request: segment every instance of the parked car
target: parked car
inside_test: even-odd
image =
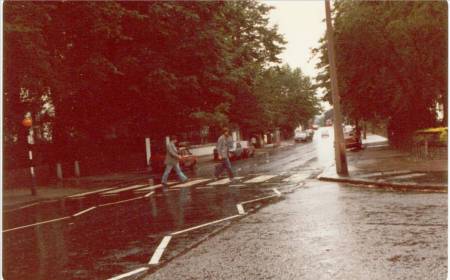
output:
[[[314,130],[312,129],[308,129],[306,130],[307,136],[307,141],[312,141],[314,134]]]
[[[155,172],[163,172],[165,166],[164,162],[165,160],[166,152],[165,148],[159,147],[152,147],[151,163],[152,171]],[[183,146],[178,148],[178,151],[181,158],[179,162],[182,168],[186,168],[193,169],[197,163],[197,157],[190,152],[189,147],[183,147]]]
[[[306,131],[304,131],[296,130],[295,133],[294,137],[294,141],[298,143],[299,142],[304,142],[308,141],[308,135]]]
[[[329,136],[329,132],[328,129],[323,129],[321,132],[321,136],[324,137],[328,137]]]
[[[179,153],[181,157],[180,162],[180,166],[185,168],[194,169],[197,163],[197,157],[191,153],[191,152],[188,147],[180,147],[179,149]]]
[[[233,145],[229,150],[229,156],[230,160],[236,160],[241,158],[245,158],[251,156],[253,156],[255,152],[255,148],[252,144],[247,141],[235,141],[234,143],[233,141]],[[214,148],[213,153],[214,160],[218,160],[218,155],[217,148]]]
[[[346,148],[351,148],[362,149],[362,144],[361,133],[357,130],[352,127],[350,127],[346,126],[344,130],[344,136],[345,144]]]
[[[240,141],[241,147],[242,145],[243,153],[243,157],[246,158],[254,156],[255,152],[255,148],[253,144],[248,141]]]

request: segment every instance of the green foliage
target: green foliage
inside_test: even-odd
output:
[[[265,127],[271,129],[278,127],[287,131],[291,131],[300,124],[304,124],[318,114],[320,110],[318,100],[315,95],[315,89],[309,77],[303,75],[300,69],[291,69],[287,64],[280,68],[276,67],[270,68],[262,73],[257,82],[255,89],[259,102],[262,107],[263,115],[259,122]]]
[[[156,135],[187,131],[208,126],[219,127],[231,122],[240,126],[242,130],[263,130],[276,127],[290,127],[308,119],[318,110],[311,81],[298,70],[291,70],[287,66],[277,70],[268,66],[280,63],[278,56],[286,43],[275,27],[268,26],[268,6],[258,1],[144,2],[127,1],[87,2],[66,1],[60,2],[5,2],[5,118],[9,123],[7,133],[14,134],[24,113],[40,111],[44,103],[51,104],[51,114],[47,114],[46,120],[52,123],[52,141],[63,146],[68,140],[101,141],[106,132],[116,129],[129,136]],[[272,84],[266,78],[274,79]]]
[[[436,118],[435,107],[437,102],[447,105],[447,3],[438,1],[428,2],[423,1],[405,2],[380,1],[376,2],[338,1],[335,6],[334,17],[334,27],[339,85],[343,109],[349,118],[369,120],[387,120],[389,124],[391,141],[401,141],[418,128],[433,125]],[[323,87],[328,93],[326,98],[330,98],[327,49],[323,39],[322,46],[313,52],[321,59],[318,67],[322,70],[317,78],[319,87]]]

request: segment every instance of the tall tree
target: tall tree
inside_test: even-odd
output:
[[[387,121],[391,132],[390,138],[394,144],[407,140],[409,134],[417,128],[433,125],[436,118],[436,102],[446,103],[447,87],[447,7],[445,2],[367,2],[337,1],[335,8],[335,30],[337,61],[340,89],[344,111],[352,118],[370,120],[382,119]],[[328,84],[328,63],[325,55],[326,47],[324,43],[320,50],[316,50],[321,60],[318,66],[324,71],[317,77],[321,86]]]

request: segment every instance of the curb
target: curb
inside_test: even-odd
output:
[[[378,186],[379,187],[390,188],[405,191],[425,191],[444,192],[448,192],[448,185],[441,185],[425,184],[421,185],[401,183],[387,182],[374,181],[370,180],[357,179],[349,177],[331,177],[320,175],[317,178],[318,180],[325,181],[337,182],[354,184],[358,185],[362,185],[368,187]]]

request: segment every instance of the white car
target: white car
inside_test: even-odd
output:
[[[306,132],[302,131],[297,131],[295,132],[294,141],[297,142],[306,142],[308,139],[308,134]]]
[[[329,136],[329,132],[328,129],[325,129],[321,131],[321,136],[324,137],[328,137]]]

